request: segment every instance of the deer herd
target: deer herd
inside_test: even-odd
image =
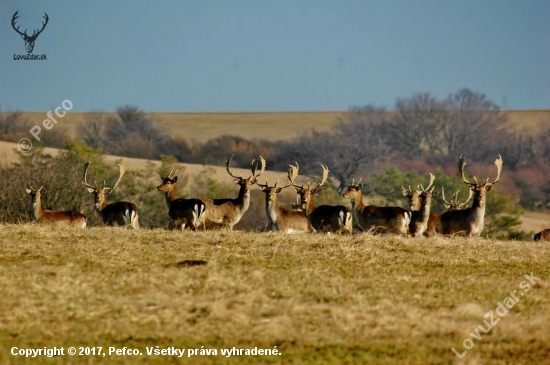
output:
[[[375,233],[381,230],[396,234],[415,237],[424,236],[430,237],[440,234],[446,236],[456,235],[479,236],[484,227],[486,195],[499,180],[503,162],[500,156],[494,161],[497,171],[495,181],[479,183],[475,177],[472,183],[464,174],[466,159],[460,155],[458,170],[463,182],[468,186],[469,194],[468,199],[461,203],[458,198],[458,190],[448,202],[442,187],[441,195],[447,209],[444,213],[431,212],[431,203],[440,193],[433,190],[435,177],[431,172],[429,184],[425,188],[421,183],[416,190],[402,188],[403,195],[408,199],[410,210],[399,207],[385,207],[364,205],[361,178],[356,184],[354,179],[342,196],[351,200],[351,210],[343,205],[315,205],[313,197],[328,180],[329,169],[321,164],[322,177],[320,182],[297,185],[296,181],[299,171],[298,163],[289,166],[286,185],[278,186],[278,181],[271,187],[266,179],[264,185],[257,180],[265,170],[266,161],[261,157],[253,160],[250,167],[251,175],[247,178],[235,175],[230,169],[231,157],[226,161],[226,170],[239,187],[239,194],[235,199],[178,198],[176,185],[177,177],[173,171],[166,177],[161,177],[162,183],[156,188],[164,194],[172,229],[205,229],[207,221],[232,229],[240,220],[250,205],[250,191],[253,185],[257,185],[265,195],[265,204],[268,230],[286,233],[303,232],[328,232],[352,234],[354,221],[359,231]],[[89,163],[85,162],[82,183],[94,197],[95,210],[106,225],[139,227],[139,215],[135,204],[123,201],[107,203],[107,196],[114,191],[121,181],[125,172],[124,165],[119,163],[119,178],[113,186],[109,188],[104,181],[102,188],[87,182]],[[34,221],[41,224],[65,224],[86,229],[87,224],[85,215],[75,211],[53,211],[43,209],[41,199],[45,191],[42,187],[36,189],[29,187],[26,191],[30,195]],[[297,191],[297,204],[291,204],[292,209],[282,208],[278,201],[278,194],[291,186]],[[534,235],[535,240],[550,241],[550,228]],[[469,208],[464,207],[473,197],[473,203]]]

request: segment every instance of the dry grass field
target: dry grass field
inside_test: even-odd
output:
[[[0,225],[0,363],[5,364],[110,364],[145,363],[242,364],[544,364],[550,363],[550,269],[548,265],[550,245],[541,243],[454,238],[408,239],[394,236],[376,237],[362,234],[351,236],[313,234],[291,235],[214,231],[191,233],[160,230],[129,230],[120,228],[56,229],[31,225]],[[27,358],[10,355],[12,347],[35,348],[68,346],[132,348],[144,354],[136,356],[72,356]],[[484,324],[485,316],[514,291],[518,300],[500,319],[488,333],[479,332],[481,339],[472,338],[477,327]],[[148,356],[146,348],[217,349],[217,356]],[[274,350],[275,345],[282,355],[225,357],[219,353],[222,348],[261,348]],[[460,362],[451,349],[464,352],[463,341],[470,338],[473,346]],[[528,291],[520,287],[529,273],[541,279]],[[194,266],[191,260],[204,260],[207,264]]]
[[[342,110],[332,112],[281,112],[249,113],[147,113],[163,131],[171,135],[180,135],[191,141],[202,142],[226,134],[236,135],[248,139],[263,139],[271,141],[282,140],[288,140],[309,129],[313,128],[320,131],[328,130],[333,123],[345,114]],[[541,123],[550,123],[550,110],[503,111],[508,118],[509,127],[524,131],[535,127]],[[65,117],[59,120],[59,124],[67,128],[70,136],[75,138],[77,126],[83,122],[85,113],[68,113]],[[45,117],[45,112],[27,112],[23,115],[34,124],[41,124]]]

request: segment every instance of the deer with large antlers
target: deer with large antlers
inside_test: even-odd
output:
[[[479,236],[484,228],[484,222],[486,199],[486,193],[490,191],[494,185],[498,183],[500,176],[503,162],[501,156],[493,162],[497,169],[497,175],[495,181],[489,183],[489,178],[481,185],[474,176],[474,182],[468,181],[464,174],[464,167],[466,164],[466,159],[461,155],[459,161],[459,172],[464,183],[467,184],[474,194],[472,207],[460,210],[453,210],[442,214],[441,218],[442,230],[444,235],[449,235],[457,233],[464,233],[468,236]]]
[[[358,227],[364,232],[370,232],[379,227],[390,230],[392,232],[406,236],[408,233],[408,228],[411,218],[411,213],[400,207],[387,207],[369,206],[364,204],[362,191],[363,185],[361,182],[362,178],[356,183],[353,181],[342,196],[351,200],[352,211],[355,217]]]
[[[233,155],[226,162],[226,169],[229,175],[233,177],[235,182],[240,187],[238,196],[234,199],[229,198],[221,199],[199,199],[206,205],[205,216],[206,220],[217,224],[221,224],[230,229],[239,222],[241,218],[248,209],[250,204],[250,188],[257,182],[257,178],[265,171],[265,161],[260,155],[260,161],[254,159],[251,164],[251,170],[252,174],[246,178],[233,174],[231,170],[230,165]],[[262,165],[259,173],[256,173],[260,164]]]
[[[313,203],[312,196],[318,192],[319,188],[325,184],[328,177],[329,170],[325,166],[321,165],[323,172],[322,180],[313,188],[310,181],[307,186],[294,184],[294,179],[298,176],[299,167],[296,162],[296,166],[291,165],[289,170],[288,177],[289,181],[296,190],[300,198],[300,204],[303,212],[306,217],[315,231],[325,231],[352,234],[352,216],[350,211],[347,207],[340,205],[337,206],[323,205],[318,206]]]
[[[172,228],[181,228],[182,231],[188,226],[191,230],[195,230],[201,226],[204,226],[205,214],[206,205],[199,199],[185,199],[177,197],[177,187],[176,189],[177,176],[174,176],[178,170],[174,174],[173,169],[166,178],[161,176],[162,182],[157,188],[157,190],[164,192],[166,203],[169,210],[168,214],[172,221]]]
[[[463,202],[459,201],[458,196],[459,190],[454,193],[450,201],[446,201],[444,193],[444,189],[442,186],[442,199],[444,204],[448,211],[459,210],[463,209],[464,207],[470,200],[473,195],[473,191],[469,188],[469,196],[467,200]],[[438,233],[443,234],[443,228],[441,223],[441,219],[442,213],[431,213],[428,222],[428,227],[425,233],[426,236],[431,237],[436,236]]]
[[[85,216],[77,211],[55,211],[43,209],[41,196],[46,193],[43,187],[36,189],[30,187],[25,190],[30,195],[31,199],[32,213],[34,217],[34,222],[40,224],[63,224],[81,228],[86,228],[87,224]]]
[[[42,27],[39,31],[35,29],[32,35],[30,37],[27,33],[27,30],[24,32],[19,31],[19,25],[16,29],[16,21],[19,17],[17,10],[13,15],[11,23],[13,28],[17,33],[21,35],[22,39],[24,40],[27,53],[32,53],[37,38],[45,28],[48,22],[49,18],[47,14],[44,15],[45,22],[42,23]]]
[[[433,192],[434,187],[432,186],[435,179],[434,175],[430,173],[430,182],[427,188],[425,188],[420,184],[420,189],[417,193],[420,206],[418,210],[412,210],[411,216],[411,220],[409,224],[409,231],[413,237],[418,237],[423,235],[427,231],[430,217],[431,217],[430,209],[431,205],[431,200],[435,198],[439,194]]]
[[[119,163],[119,178],[113,187],[106,187],[105,181],[102,188],[97,187],[97,182],[94,181],[95,186],[90,185],[87,181],[87,174],[90,162],[86,162],[85,164],[83,177],[84,179],[83,183],[87,188],[90,193],[94,195],[95,203],[95,208],[99,215],[103,219],[104,224],[112,226],[116,225],[121,226],[130,225],[134,228],[139,229],[139,221],[138,212],[135,204],[123,201],[119,202],[109,203],[107,201],[107,196],[114,191],[119,184],[125,172],[124,165]]]
[[[300,206],[299,209],[288,210],[279,206],[277,195],[284,189],[292,185],[292,181],[296,178],[296,171],[289,170],[289,182],[284,186],[277,187],[278,181],[272,186],[269,186],[267,178],[265,184],[256,183],[266,195],[266,212],[268,219],[268,229],[279,231],[286,233],[305,232],[315,232],[311,224],[302,211]]]

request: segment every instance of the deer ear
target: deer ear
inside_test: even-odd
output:
[[[178,178],[176,175],[172,180],[173,180],[173,183],[176,183]]]
[[[432,193],[432,199],[436,198],[439,194],[439,192],[434,192],[436,193]]]
[[[266,191],[267,190],[267,186],[259,186],[262,191]]]
[[[32,192],[32,190],[28,188],[26,188],[26,192],[29,194],[33,193]]]
[[[236,178],[235,180],[234,178],[234,182],[237,184],[239,184],[241,180],[241,179]]]
[[[485,189],[487,192],[491,191],[491,190],[493,186],[494,185],[489,185],[485,187]]]
[[[276,188],[276,193],[280,193],[282,190],[282,188],[280,187],[278,188]]]
[[[318,188],[313,188],[312,190],[311,188],[311,193],[312,195],[317,193],[318,192]]]
[[[300,193],[302,189],[297,187],[295,187],[296,192],[299,193]]]
[[[356,186],[358,186],[359,190],[362,190],[363,186],[363,183],[360,183]]]
[[[22,39],[25,39],[25,35],[23,33],[21,36]]]
[[[96,190],[93,188],[88,188],[86,189],[90,192],[88,193],[92,193]]]

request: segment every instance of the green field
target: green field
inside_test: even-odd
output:
[[[99,363],[104,364],[147,363],[240,364],[244,363],[305,364],[550,364],[550,302],[548,257],[550,252],[549,244],[460,238],[411,239],[393,236],[301,234],[251,233],[225,231],[179,232],[160,230],[130,230],[121,228],[55,229],[30,225],[0,225],[0,364],[71,363]],[[35,348],[54,347],[109,347],[138,349],[143,356],[68,356],[27,359],[10,355],[12,347]],[[145,350],[155,348],[212,349],[250,348],[277,349],[283,355],[259,356],[148,356]],[[483,316],[514,292],[518,300],[488,333],[480,332],[481,340],[469,335],[487,319]],[[459,363],[451,348],[464,352],[463,343],[469,337],[474,345]],[[528,292],[519,287],[531,273],[539,279]],[[191,260],[205,260],[205,265],[193,266]]]

